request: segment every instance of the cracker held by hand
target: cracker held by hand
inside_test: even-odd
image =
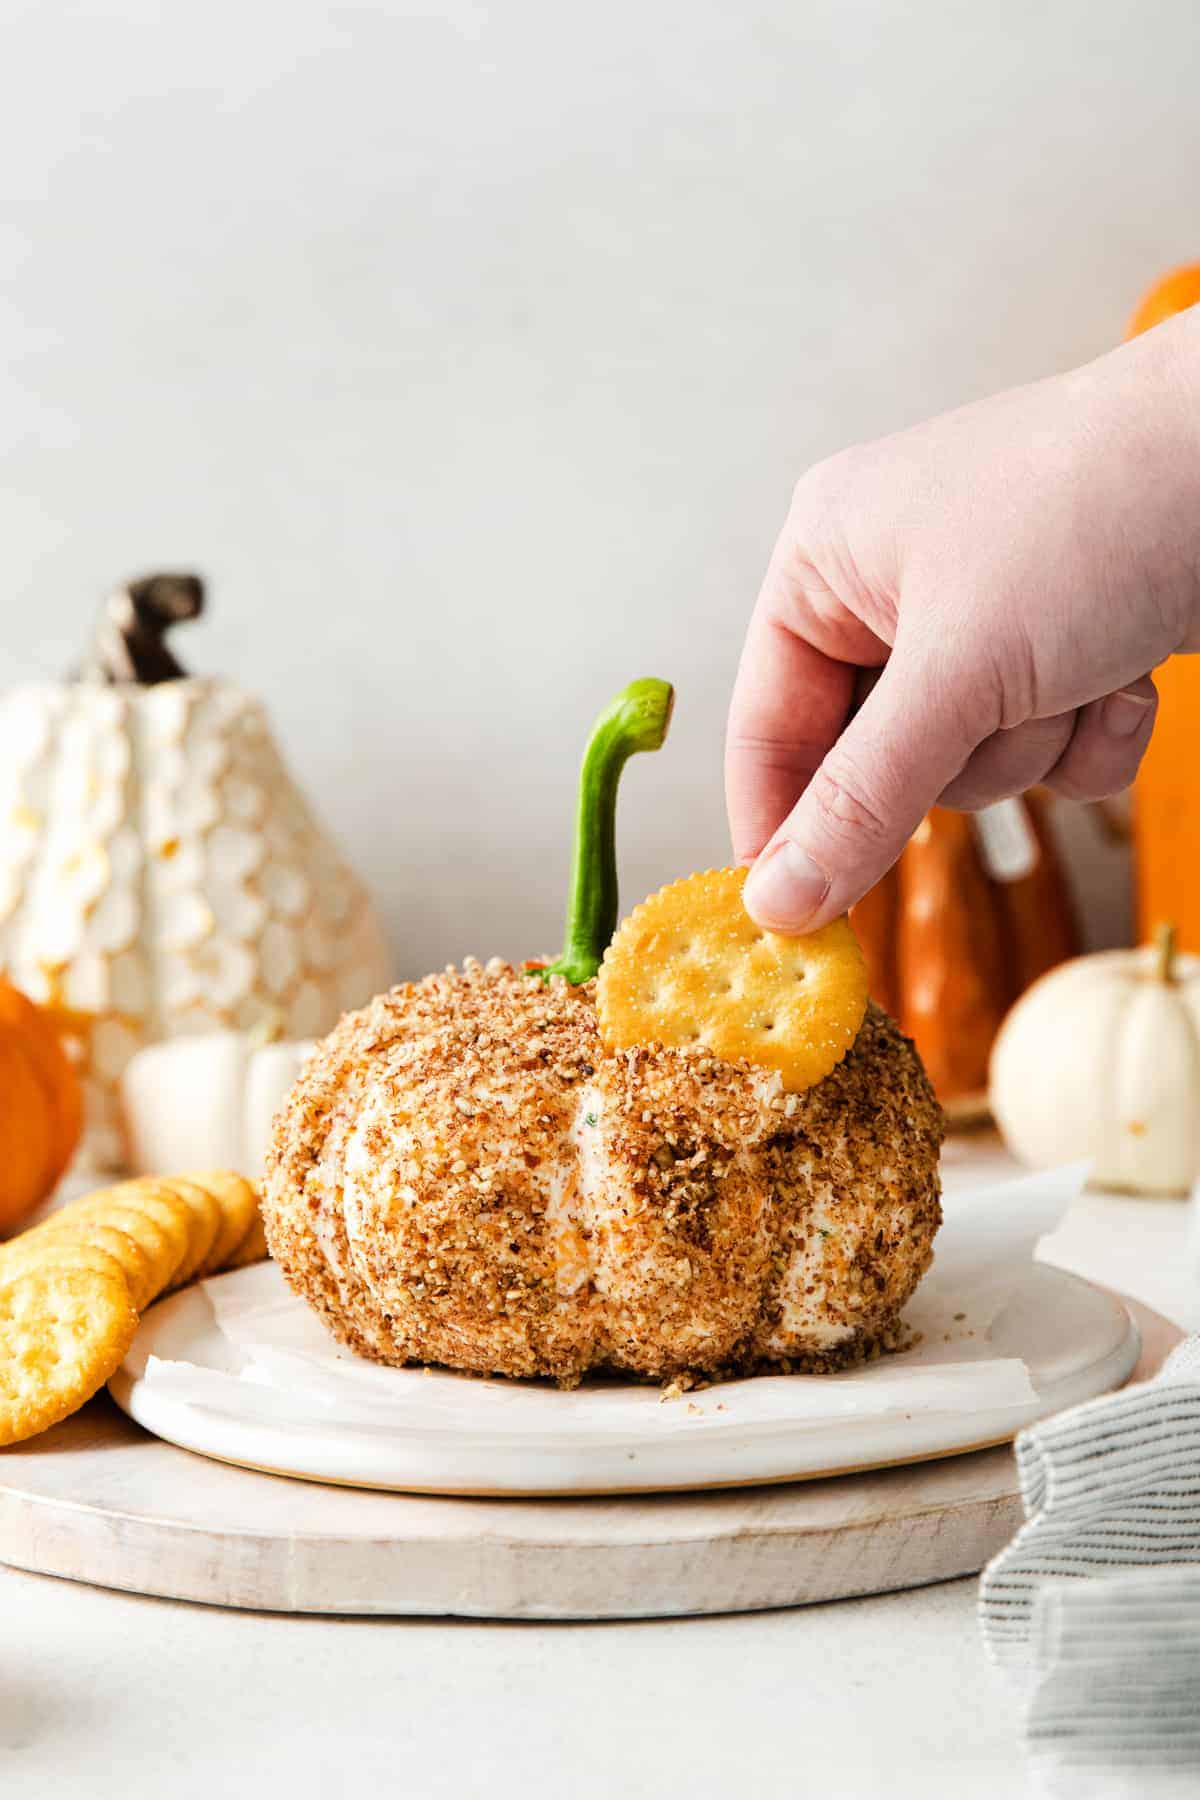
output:
[[[596,1001],[602,1038],[615,1049],[645,1044],[703,1048],[721,1060],[751,1062],[780,1072],[786,1090],[799,1092],[821,1081],[842,1059],[860,1031],[867,1003],[867,971],[856,937],[844,917],[807,936],[791,937],[765,930],[752,920],[741,902],[747,870],[730,868],[695,874],[666,887],[636,907],[614,935],[599,972]]]

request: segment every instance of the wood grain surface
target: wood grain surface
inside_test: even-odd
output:
[[[1011,1537],[1022,1517],[1011,1449],[1005,1446],[920,1465],[795,1484],[695,1494],[572,1500],[471,1500],[388,1494],[299,1482],[229,1466],[176,1449],[141,1431],[104,1396],[52,1432],[0,1453],[0,1560],[28,1570],[140,1593],[260,1610],[365,1615],[443,1615],[546,1620],[694,1615],[795,1605],[917,1586],[974,1572]],[[1151,1310],[1130,1301],[1144,1349],[1134,1380],[1152,1375],[1182,1333]]]

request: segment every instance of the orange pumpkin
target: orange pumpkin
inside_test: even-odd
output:
[[[1197,796],[1195,773],[1200,757],[1200,656],[1172,656],[1154,675],[1160,699],[1154,733],[1136,782],[1134,820],[1139,933],[1148,938],[1164,918],[1175,922],[1180,947],[1200,953],[1200,886],[1194,877],[1200,862],[1200,801]],[[1131,337],[1200,302],[1200,263],[1172,270],[1151,288],[1134,312],[1126,333]]]
[[[8,982],[0,978],[0,1236],[19,1224],[52,1190],[70,1162],[81,1134],[83,1109],[79,1080],[61,1044],[53,1019]]]
[[[1153,284],[1140,301],[1127,325],[1126,337],[1133,337],[1200,302],[1200,264],[1189,264],[1173,269]]]
[[[990,1048],[1008,1007],[1040,973],[1078,952],[1079,945],[1073,906],[1049,828],[1044,796],[1035,792],[987,809],[979,817],[939,808],[927,815],[891,872],[850,913],[868,965],[872,993],[916,1043],[939,1097],[952,1116],[983,1114]]]

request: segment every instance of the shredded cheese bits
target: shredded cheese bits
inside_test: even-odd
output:
[[[752,920],[741,902],[746,869],[730,868],[694,874],[664,888],[639,905],[620,926],[607,951],[597,979],[597,1009],[602,1039],[613,1049],[652,1044],[681,1048],[694,1046],[727,1061],[745,1060],[780,1072],[786,1089],[796,1093],[817,1084],[840,1062],[856,1038],[866,1011],[869,978],[857,939],[845,917],[805,937],[788,937],[762,929]]]

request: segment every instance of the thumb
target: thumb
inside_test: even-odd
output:
[[[880,679],[833,745],[792,810],[754,863],[744,889],[745,906],[758,924],[787,934],[815,930],[845,912],[888,870],[927,811],[965,763],[978,740],[966,722],[966,709],[950,701],[943,670],[930,669],[894,651]]]

